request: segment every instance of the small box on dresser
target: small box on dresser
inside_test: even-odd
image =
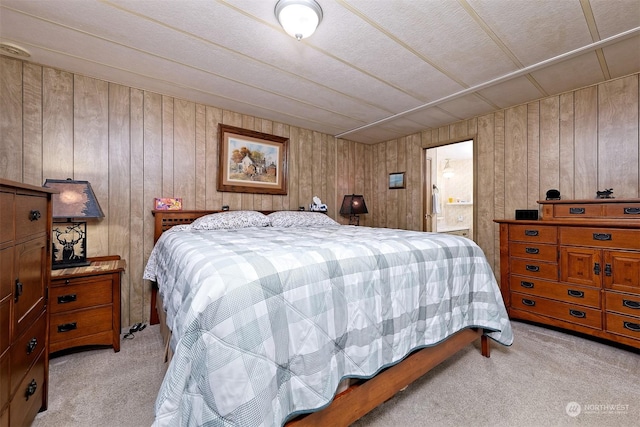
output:
[[[50,318],[49,337],[51,353],[74,347],[93,345],[111,345],[116,353],[120,350],[120,309],[121,275],[127,263],[118,256],[108,256],[99,258],[92,258],[90,266],[53,270],[50,293]]]
[[[640,199],[594,199],[541,201],[543,216],[539,221],[496,220],[500,225],[500,276],[502,293],[511,318],[527,320],[584,333],[640,349]]]
[[[48,373],[47,294],[51,264],[50,251],[51,217],[51,198],[52,190],[0,179],[0,379],[0,427],[30,425],[39,410],[45,410],[47,406]]]

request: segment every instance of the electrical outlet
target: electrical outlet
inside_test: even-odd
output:
[[[461,215],[462,216],[458,216],[457,220],[459,221],[457,222],[462,222],[464,221],[464,217]]]

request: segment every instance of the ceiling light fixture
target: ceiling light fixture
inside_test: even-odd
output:
[[[446,159],[445,168],[444,166],[443,173],[443,177],[445,178],[449,178],[453,177],[454,173],[454,172],[453,168],[449,165],[449,159]]]
[[[279,0],[275,7],[275,15],[283,29],[290,35],[299,41],[312,35],[322,20],[323,14],[321,7],[315,0]]]

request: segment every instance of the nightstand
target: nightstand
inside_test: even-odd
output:
[[[117,256],[106,256],[108,257],[92,258],[89,266],[56,270],[52,270],[49,294],[49,308],[50,318],[49,335],[50,353],[78,346],[97,345],[111,345],[116,353],[120,350],[120,319],[121,315],[120,300],[121,274],[126,266],[126,261]]]

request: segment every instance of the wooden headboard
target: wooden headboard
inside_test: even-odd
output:
[[[153,210],[152,212],[154,216],[154,244],[163,232],[176,225],[188,224],[205,215],[222,212],[222,210]],[[262,210],[260,212],[266,215],[273,212],[273,210],[266,211]]]

